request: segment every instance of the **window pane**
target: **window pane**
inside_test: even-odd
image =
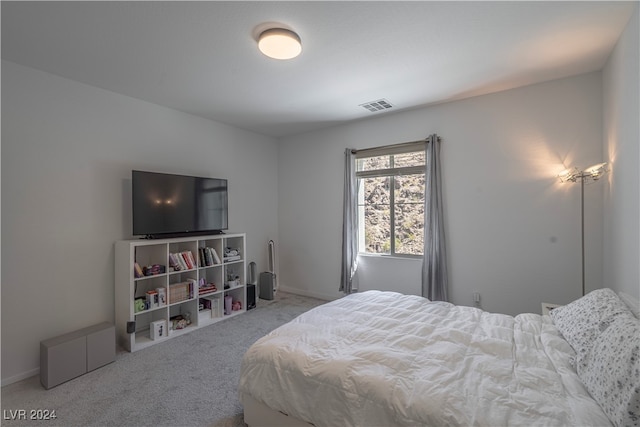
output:
[[[396,204],[403,203],[424,203],[425,179],[424,174],[415,174],[413,175],[407,175],[397,176],[395,179],[395,188],[394,199]]]
[[[403,203],[395,205],[395,250],[397,254],[422,255],[424,247],[424,203]]]
[[[364,239],[365,247],[359,249],[363,252],[389,254],[391,249],[390,240],[391,236],[390,221],[390,177],[375,177],[361,180],[361,190],[364,194],[364,218],[360,218],[364,223]]]
[[[390,212],[389,205],[369,205],[365,207],[365,245],[364,252],[370,253],[387,254],[391,254],[391,247]]]
[[[425,165],[425,151],[420,151],[416,152],[398,154],[394,155],[394,167],[405,167],[414,166]]]
[[[423,251],[424,221],[424,200],[425,178],[423,174],[411,175],[397,176],[395,179],[395,191],[394,195],[395,203],[395,251],[399,254],[422,255]]]
[[[390,168],[390,158],[389,154],[384,156],[380,156],[358,159],[357,162],[357,171],[364,171],[375,170],[386,169]]]
[[[361,179],[361,187],[364,192],[364,204],[367,205],[373,204],[378,205],[390,205],[390,177],[370,177]]]

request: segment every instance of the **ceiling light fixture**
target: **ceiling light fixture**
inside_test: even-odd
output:
[[[301,53],[302,49],[300,37],[295,32],[281,28],[272,28],[262,32],[259,37],[258,46],[260,51],[265,55],[271,58],[285,60],[295,58]]]

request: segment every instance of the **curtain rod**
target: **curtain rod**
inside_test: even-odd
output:
[[[352,149],[351,152],[352,154],[356,154],[359,152],[366,152],[372,150],[378,150],[390,148],[401,147],[407,145],[411,145],[423,142],[428,142],[428,137],[423,139],[419,140],[400,143],[395,144],[391,144],[383,146],[367,148],[358,150],[356,149]],[[440,137],[436,137],[439,139],[440,141]]]

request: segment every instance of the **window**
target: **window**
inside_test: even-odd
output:
[[[412,143],[378,149],[359,150],[356,156],[356,176],[358,180],[359,252],[363,253],[408,256],[422,256],[424,247],[425,159],[424,143]]]

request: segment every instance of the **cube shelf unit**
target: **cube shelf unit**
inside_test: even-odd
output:
[[[126,350],[133,352],[194,330],[246,312],[246,236],[243,232],[226,234],[162,239],[146,239],[117,241],[115,245],[115,288],[116,332],[119,342]],[[158,306],[141,309],[135,303],[136,298],[146,298],[147,292],[163,288],[166,301]],[[191,251],[195,264],[192,268],[176,271],[170,267],[170,254],[178,254]],[[152,275],[137,277],[135,270],[136,263],[142,268],[155,265],[165,266],[165,271]],[[200,248],[213,248],[218,256],[220,263],[200,259]],[[233,302],[241,302],[241,308],[224,315],[224,298],[231,296]],[[190,324],[181,329],[173,328],[171,318],[179,315],[190,320]],[[161,336],[154,337],[152,323],[159,321],[166,327]],[[225,248],[237,249],[239,257],[224,258]],[[212,291],[199,285],[203,280],[205,284],[215,284],[217,291]],[[127,325],[136,325],[133,333],[127,333]],[[228,277],[232,277],[232,286],[227,289]]]

